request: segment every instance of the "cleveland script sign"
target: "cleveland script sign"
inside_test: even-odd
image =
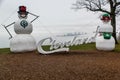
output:
[[[73,46],[76,45],[74,46],[79,45],[86,43],[88,43],[92,42],[93,38],[94,37],[90,38],[85,37],[83,38],[79,38],[76,36],[74,36],[73,39],[65,42],[59,42],[56,40],[55,40],[51,37],[46,38],[39,41],[37,47],[38,52],[42,54],[49,54],[57,52],[65,51],[69,51],[69,46]],[[51,50],[48,51],[43,50],[42,45],[43,47],[43,45],[46,41],[49,41],[50,45],[49,49]]]

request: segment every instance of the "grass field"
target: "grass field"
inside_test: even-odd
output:
[[[95,43],[90,43],[88,44],[79,45],[75,46],[70,46],[70,48],[69,46],[70,50],[74,50],[87,51],[96,51],[97,50],[95,46]],[[8,48],[1,48],[0,51],[0,53],[4,53],[5,54],[10,53],[10,49]],[[116,44],[116,46],[114,50],[111,52],[120,52],[120,44]],[[43,49],[47,51],[49,51],[50,46],[43,46]]]
[[[10,53],[10,49],[8,48],[0,48],[0,52],[1,54],[4,53],[5,54]]]

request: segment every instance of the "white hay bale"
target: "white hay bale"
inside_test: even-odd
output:
[[[113,37],[110,38],[112,39],[104,39],[103,36],[99,36],[97,37],[96,38],[96,48],[99,50],[109,51],[114,50],[115,46],[115,41]]]
[[[109,24],[104,24],[100,26],[98,30],[98,32],[111,32],[112,34],[113,30],[113,27]]]
[[[27,34],[21,34],[17,35],[10,40],[10,51],[13,52],[21,52],[32,51],[36,49],[36,41],[35,40],[31,35]]]
[[[24,19],[20,19],[16,22],[15,22],[14,26],[14,30],[16,34],[28,34],[32,33],[33,29],[32,25],[28,20]]]

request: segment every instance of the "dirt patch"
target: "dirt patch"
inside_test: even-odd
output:
[[[43,55],[36,52],[23,53],[15,54],[0,54],[0,80],[120,80],[120,53],[108,52],[90,51],[91,52],[83,51],[70,51],[69,53],[65,52],[66,53],[60,53],[49,55]]]

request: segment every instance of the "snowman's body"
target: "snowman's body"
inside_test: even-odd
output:
[[[115,41],[113,37],[112,35],[110,39],[105,39],[103,35],[103,33],[107,32],[108,33],[112,33],[113,31],[113,27],[109,24],[104,24],[100,26],[98,30],[99,33],[96,38],[96,48],[99,50],[109,51],[114,50],[115,46]]]
[[[115,46],[115,41],[113,37],[110,38],[112,39],[107,40],[109,39],[104,39],[103,36],[99,36],[97,37],[96,38],[96,48],[99,50],[109,51],[114,50]]]
[[[19,19],[19,20],[15,22],[14,26],[14,30],[16,34],[31,34],[33,30],[32,24],[26,19]]]
[[[28,20],[23,18],[24,19],[19,19],[19,20],[15,22],[14,26],[14,30],[17,35],[11,39],[10,40],[10,48],[11,52],[21,52],[32,51],[36,49],[36,42],[32,35],[31,34],[33,30],[32,25]]]
[[[111,23],[102,23],[99,28],[98,31],[100,33],[108,32],[113,33],[113,27],[109,24]]]

